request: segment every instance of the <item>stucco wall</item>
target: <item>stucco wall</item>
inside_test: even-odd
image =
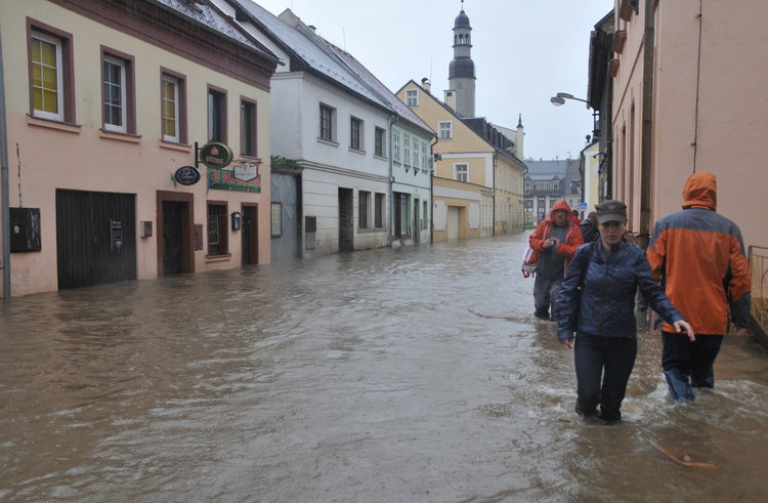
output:
[[[222,74],[202,65],[48,2],[40,0],[3,2],[0,11],[5,73],[5,99],[8,129],[9,161],[13,174],[9,205],[41,208],[42,251],[38,253],[13,253],[11,259],[13,296],[57,289],[56,189],[63,189],[134,194],[136,198],[137,248],[137,275],[139,279],[154,278],[158,275],[157,235],[140,239],[138,222],[157,222],[156,191],[174,191],[194,194],[194,222],[207,226],[206,200],[226,200],[229,212],[240,211],[242,202],[259,204],[258,262],[264,263],[270,260],[269,209],[270,104],[268,92]],[[178,167],[195,164],[193,142],[206,143],[208,84],[227,90],[228,141],[236,157],[240,157],[239,124],[241,96],[257,102],[258,155],[266,161],[260,168],[262,189],[261,194],[206,189],[205,179],[191,187],[175,186],[170,176]],[[75,86],[76,126],[30,118],[26,16],[73,35],[74,51],[73,65]],[[101,132],[101,43],[134,57],[136,118],[136,136]],[[161,142],[160,92],[161,66],[186,76],[189,146]],[[229,237],[230,258],[214,262],[205,258],[207,244],[204,237],[204,250],[194,252],[195,271],[241,266],[240,232],[232,232]]]
[[[679,210],[682,202],[681,190],[688,175],[694,172],[710,172],[718,177],[718,211],[736,222],[741,227],[746,245],[768,245],[768,228],[754,205],[763,198],[768,188],[768,171],[762,166],[768,154],[768,121],[768,101],[761,99],[768,76],[768,63],[760,57],[768,43],[764,22],[768,17],[768,3],[758,0],[744,0],[737,5],[713,0],[660,1],[656,6],[653,81],[653,120],[651,184],[651,224],[661,216]],[[627,29],[627,44],[620,56],[620,70],[614,81],[614,116],[612,121],[614,138],[614,196],[627,201],[632,210],[631,225],[636,228],[639,216],[642,123],[643,43],[645,0],[640,2],[639,15],[633,15],[629,22],[617,20],[617,29]]]

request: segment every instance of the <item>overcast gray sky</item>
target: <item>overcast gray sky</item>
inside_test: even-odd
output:
[[[472,55],[476,68],[476,114],[494,124],[515,128],[520,113],[526,133],[524,157],[536,159],[576,158],[585,144],[585,136],[592,132],[592,115],[584,103],[569,101],[561,107],[554,107],[548,99],[558,92],[566,92],[580,98],[586,98],[590,31],[613,7],[613,0],[465,0],[464,8],[472,27]],[[426,77],[432,81],[432,93],[440,98],[448,85],[448,66],[453,57],[452,45],[454,20],[462,8],[461,0],[257,0],[258,4],[277,15],[288,7],[307,24],[315,26],[320,35],[351,53],[395,93],[411,79],[417,82]]]

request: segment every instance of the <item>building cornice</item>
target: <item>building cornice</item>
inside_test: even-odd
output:
[[[124,33],[187,59],[195,61],[218,72],[269,92],[270,79],[277,65],[277,61],[223,34],[177,14],[153,1],[141,0],[49,0],[49,1],[108,27]]]

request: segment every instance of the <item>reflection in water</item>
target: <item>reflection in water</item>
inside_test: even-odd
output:
[[[625,405],[625,423],[614,427],[582,422],[572,414],[575,382],[571,352],[557,345],[554,325],[532,318],[532,280],[523,280],[517,265],[527,239],[522,236],[344,254],[298,262],[111,285],[12,299],[0,313],[0,448],[2,501],[131,502],[205,501],[230,502],[420,502],[767,501],[768,491],[762,477],[762,462],[768,446],[768,361],[762,352],[748,340],[729,340],[717,365],[718,387],[691,405],[676,406],[667,399],[659,365],[659,340],[644,333]],[[655,447],[693,455],[717,466],[713,471],[675,465]]]

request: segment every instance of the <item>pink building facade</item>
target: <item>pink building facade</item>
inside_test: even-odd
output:
[[[682,186],[692,172],[710,172],[718,177],[718,211],[740,225],[746,245],[768,246],[768,228],[758,207],[768,191],[768,170],[763,166],[768,156],[768,100],[763,99],[764,83],[768,81],[768,61],[761,57],[768,43],[764,22],[768,17],[768,3],[761,0],[744,0],[736,4],[714,0],[616,0],[613,27],[612,60],[607,64],[612,80],[611,118],[603,117],[604,125],[610,129],[610,151],[612,162],[611,196],[629,204],[629,229],[646,237],[659,217],[680,209]]]
[[[4,98],[6,109],[8,170],[7,203],[10,208],[10,260],[2,266],[10,271],[10,295],[14,296],[130,279],[149,279],[172,274],[238,267],[270,261],[269,178],[269,80],[278,61],[269,51],[232,27],[212,5],[166,0],[29,0],[0,3],[0,26],[5,74]],[[210,169],[200,162],[196,147],[212,143],[223,159],[229,147],[236,162],[220,169]]]

